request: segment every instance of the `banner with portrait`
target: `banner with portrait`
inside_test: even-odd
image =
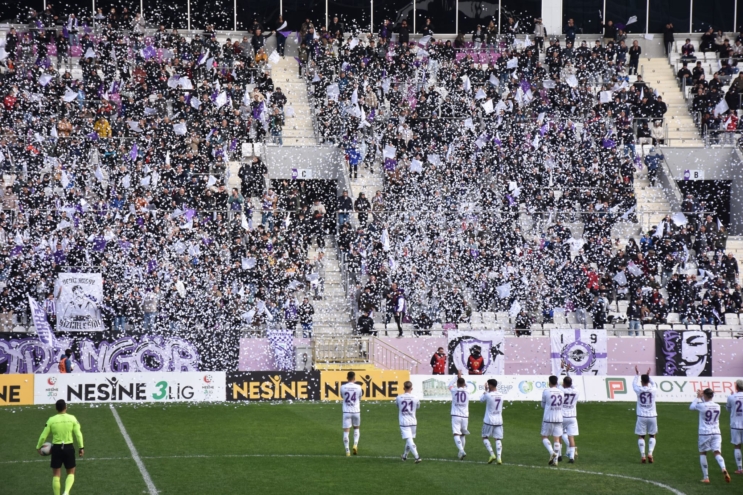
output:
[[[448,374],[457,374],[457,370],[461,370],[463,374],[484,375],[503,375],[505,370],[505,335],[503,330],[481,331],[454,330],[449,332],[448,339]]]
[[[86,273],[61,273],[58,277],[56,291],[57,325],[57,331],[70,332],[93,332],[105,330],[104,323],[101,313],[101,306],[103,299],[102,274]]]
[[[689,377],[712,376],[712,335],[711,331],[699,329],[700,330],[658,330],[655,337],[656,349],[656,366],[657,374],[661,376],[685,376]]]
[[[563,363],[568,366],[570,372],[575,375],[589,374],[594,375],[607,375],[607,330],[581,329],[552,329],[550,333],[551,350],[550,355],[551,366],[553,375],[566,374],[562,367]]]

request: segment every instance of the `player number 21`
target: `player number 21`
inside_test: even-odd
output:
[[[402,412],[403,414],[412,413],[414,403],[411,401],[402,401]]]

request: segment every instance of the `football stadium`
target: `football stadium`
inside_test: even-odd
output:
[[[743,301],[739,261],[743,246],[743,2],[652,0],[214,0],[0,1],[0,443],[0,493],[71,495],[245,493],[373,494],[394,492],[668,494],[739,493],[743,491]]]

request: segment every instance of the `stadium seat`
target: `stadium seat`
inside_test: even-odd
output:
[[[672,330],[672,325],[668,324],[661,324],[657,325],[657,330]]]
[[[617,304],[618,308],[618,313],[622,314],[626,314],[627,309],[629,304],[629,301],[624,300],[620,300]]]
[[[672,325],[676,324],[680,324],[680,317],[679,313],[669,313],[667,317],[667,322]]]
[[[687,325],[686,330],[702,330],[702,326],[698,325]]]
[[[560,316],[555,315],[553,318],[554,324],[563,326],[567,325],[567,320],[565,316],[564,315]]]
[[[542,326],[543,330],[548,330],[555,329],[559,326],[557,324],[551,323],[544,323]]]
[[[740,325],[739,319],[739,315],[736,313],[726,313],[724,314],[725,324],[728,325],[733,325],[737,326]]]
[[[573,326],[574,326],[578,324],[577,316],[574,312],[571,312],[567,313],[567,324]]]

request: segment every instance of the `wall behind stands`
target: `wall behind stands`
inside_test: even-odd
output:
[[[546,337],[507,337],[505,351],[505,371],[507,375],[547,375],[551,374],[550,359],[550,340]],[[634,375],[634,366],[638,365],[642,369],[651,368],[655,371],[655,337],[608,337],[608,375]],[[743,376],[743,339],[712,338],[713,376]],[[387,344],[412,357],[421,363],[418,369],[418,374],[431,374],[429,363],[432,356],[438,347],[447,348],[447,337],[407,337],[403,338],[379,337]],[[241,339],[240,350],[240,370],[271,371],[276,370],[267,339]],[[309,345],[309,339],[295,339],[295,346]]]
[[[735,148],[677,148],[669,147],[662,150],[674,180],[684,180],[684,174],[686,170],[703,170],[705,180],[721,180],[732,181],[730,198],[730,224],[728,230],[731,235],[743,235],[743,175],[741,168],[743,157]]]
[[[342,151],[336,147],[326,146],[288,147],[266,146],[266,161],[270,179],[292,179],[293,169],[312,169],[314,179],[336,179],[340,182],[344,172],[341,166]]]

